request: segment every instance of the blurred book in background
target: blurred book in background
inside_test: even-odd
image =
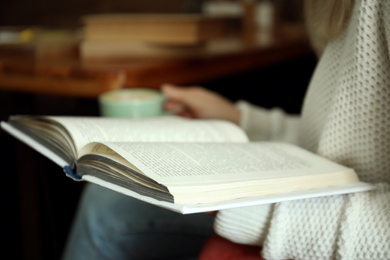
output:
[[[90,15],[82,17],[82,22],[84,26],[84,36],[80,48],[81,57],[85,59],[102,58],[112,59],[134,57],[170,57],[168,58],[195,56],[202,53],[205,47],[205,43],[211,40],[218,39],[225,37],[232,33],[231,18],[221,17],[207,16],[200,14],[100,14],[98,15]]]
[[[38,60],[72,59],[79,57],[79,45],[81,37],[80,30],[52,29],[48,29],[36,27],[0,27],[0,57],[17,59],[18,58]]]
[[[84,25],[84,40],[89,41],[139,41],[151,43],[172,44],[196,44],[208,40],[223,37],[227,32],[227,21],[222,17],[210,17],[198,14],[102,14],[98,15],[91,15],[83,17],[82,21]]]

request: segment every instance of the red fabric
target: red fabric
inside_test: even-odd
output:
[[[252,246],[236,244],[217,235],[214,235],[207,241],[202,250],[199,257],[199,260],[264,260],[260,255],[261,248],[256,246]]]

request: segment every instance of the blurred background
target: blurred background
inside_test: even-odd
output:
[[[11,1],[0,0],[0,120],[6,120],[12,114],[41,114],[98,116],[99,112],[96,95],[61,95],[49,88],[39,91],[32,87],[26,90],[15,83],[33,70],[45,73],[52,68],[47,62],[39,61],[27,57],[28,63],[24,62],[23,54],[14,56],[15,50],[9,48],[9,43],[4,44],[4,32],[21,32],[27,28],[39,28],[51,31],[67,30],[79,37],[80,30],[83,26],[82,17],[86,15],[113,13],[148,14],[207,14],[228,17],[234,33],[240,35],[247,30],[272,30],[279,27],[303,29],[302,0],[260,0],[256,1],[226,0],[203,1],[199,0],[150,0],[146,1],[124,0],[15,0]],[[2,254],[12,259],[60,259],[65,242],[83,185],[66,178],[61,169],[46,159],[4,133],[0,131],[2,188],[3,207],[1,217],[3,225],[1,233],[5,241],[1,245]],[[206,77],[188,77],[190,80],[176,80],[172,75],[172,83],[180,83],[184,85],[201,85],[224,95],[233,101],[244,99],[261,106],[269,108],[278,106],[290,113],[299,114],[305,91],[317,60],[306,41],[300,39],[302,46],[295,44],[293,48],[305,50],[293,55],[279,56],[278,60],[272,62],[264,50],[264,62],[259,54],[253,63],[258,65],[247,66],[235,72],[221,73]],[[208,60],[215,61],[215,57],[202,56],[199,60],[189,55],[192,71],[183,73],[197,73],[197,64],[207,64]],[[80,66],[80,53],[77,53],[68,64],[78,64],[77,71],[81,68],[87,70],[89,66]],[[224,57],[224,63],[236,63],[235,56]],[[163,82],[158,81],[146,87],[158,88]],[[146,60],[153,65],[161,61]],[[279,39],[281,46],[286,37]],[[170,56],[165,56],[163,60],[170,60]],[[167,76],[162,78],[169,81],[171,77]],[[59,58],[54,60],[58,67]],[[278,34],[271,34],[277,40]],[[133,62],[129,56],[126,62]],[[277,55],[277,51],[273,50],[273,56]],[[37,87],[45,83],[37,82]],[[96,62],[103,64],[105,60]]]
[[[211,9],[215,10],[215,6],[219,6],[220,12],[239,13],[237,6],[244,2],[255,2],[259,3],[261,1],[219,0],[171,0],[167,1],[161,0],[141,1],[117,0],[113,1],[103,0],[81,0],[57,1],[39,0],[33,1],[21,0],[9,1],[1,0],[0,21],[0,25],[36,25],[58,27],[76,27],[80,26],[80,17],[87,14],[110,13],[121,13],[125,12],[136,13],[198,13],[207,9]],[[284,9],[284,19],[292,21],[296,21],[302,18],[301,0],[269,0],[274,4]]]

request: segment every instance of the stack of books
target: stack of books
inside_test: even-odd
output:
[[[24,59],[43,60],[74,59],[78,59],[79,44],[81,36],[79,30],[71,29],[50,29],[35,27],[0,27],[0,56],[3,58],[7,58],[16,59],[20,58]]]
[[[96,15],[89,15],[82,17],[82,21],[84,28],[84,35],[81,43],[80,50],[81,57],[85,59],[102,58],[110,58],[117,59],[133,57],[178,57],[198,55],[203,52],[205,43],[210,40],[220,38],[229,34],[229,23],[228,19],[223,17],[207,16],[199,14],[100,14]]]

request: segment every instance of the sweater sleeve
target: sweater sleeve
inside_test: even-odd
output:
[[[269,227],[273,206],[273,204],[265,204],[265,205],[237,208],[222,210],[217,215],[214,224],[214,229],[217,234],[239,244],[256,245],[262,245]]]
[[[245,101],[240,101],[236,104],[241,113],[240,125],[247,134],[251,141],[258,141],[267,140],[282,141],[296,144],[298,141],[298,132],[300,117],[286,114],[283,110],[276,108],[268,110],[260,107],[255,106]]]
[[[340,259],[344,260],[353,259],[388,259],[390,255],[390,246],[388,242],[390,238],[390,207],[388,203],[390,199],[390,184],[379,184],[377,190],[346,195],[333,196],[315,199],[300,200],[276,204],[269,233],[263,246],[263,256],[267,259]]]
[[[234,242],[242,244],[263,245],[263,257],[267,259],[292,259],[296,260],[303,259],[338,259],[342,260],[357,259],[388,259],[390,255],[390,244],[386,241],[390,241],[390,204],[390,184],[378,184],[378,189],[374,191],[301,200],[285,202],[272,205],[264,205],[226,210],[219,212],[216,219],[214,228],[218,234]]]

